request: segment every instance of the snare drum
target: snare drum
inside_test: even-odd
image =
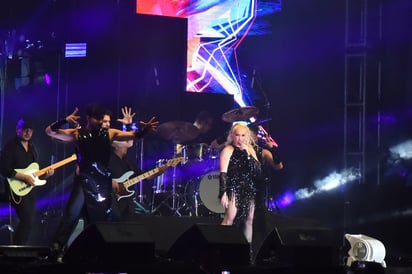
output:
[[[197,215],[209,215],[215,213],[224,213],[225,211],[224,207],[222,206],[218,197],[219,191],[219,171],[214,171],[206,174],[196,180],[189,181],[185,188],[185,194],[189,199],[189,203],[200,213]],[[203,206],[207,209],[206,211],[202,208]]]

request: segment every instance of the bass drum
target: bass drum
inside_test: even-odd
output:
[[[185,188],[185,192],[186,196],[189,200],[194,216],[204,216],[216,214],[221,214],[225,212],[224,206],[223,208],[218,197],[219,189],[219,171],[214,171],[203,175],[200,179],[194,180],[188,182]]]

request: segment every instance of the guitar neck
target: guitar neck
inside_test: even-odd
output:
[[[161,167],[162,168],[165,167],[174,166],[178,163],[183,161],[184,159],[184,157],[178,157],[180,158],[175,158],[170,160],[165,164],[159,167],[157,167],[138,176],[130,179],[123,182],[123,186],[127,188],[128,187],[133,185],[140,181],[145,179],[159,172]]]
[[[49,166],[39,170],[34,174],[38,177],[45,175],[48,170],[52,169],[56,169],[60,167],[77,159],[77,158],[76,154],[73,154],[73,155],[61,161],[55,163]]]
[[[158,167],[154,169],[153,169],[142,174],[138,176],[131,179],[125,181],[123,184],[126,188],[135,184],[140,181],[145,179],[153,175],[158,172],[159,172],[159,167]]]

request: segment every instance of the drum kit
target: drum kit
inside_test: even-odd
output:
[[[168,210],[168,214],[179,216],[185,215],[192,216],[210,216],[222,214],[224,210],[218,198],[219,184],[219,152],[204,143],[197,143],[193,142],[200,134],[199,129],[190,122],[182,121],[171,121],[158,125],[157,134],[163,139],[173,143],[174,147],[174,157],[182,157],[185,159],[181,164],[174,166],[168,171],[154,179],[153,190],[152,209],[152,213],[163,215],[160,209],[166,206]],[[256,116],[259,112],[258,108],[251,106],[230,110],[222,115],[223,122],[232,123],[238,121],[247,121],[252,117]],[[159,159],[156,163],[157,168],[165,164],[166,159]],[[160,200],[154,196],[163,196]],[[267,118],[264,122],[270,121]]]

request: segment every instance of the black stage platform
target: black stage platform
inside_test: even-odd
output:
[[[232,273],[318,273],[343,274],[378,273],[397,274],[412,273],[412,260],[403,262],[387,261],[387,269],[369,267],[355,271],[346,268],[336,240],[339,240],[332,229],[308,221],[296,220],[278,216],[270,216],[264,237],[253,239],[258,242],[253,251],[254,264],[250,264],[250,249],[240,229],[234,226],[220,226],[220,218],[200,217],[181,217],[141,215],[135,222],[125,223],[100,223],[88,226],[77,236],[65,254],[62,263],[56,263],[49,248],[45,246],[20,246],[4,245],[0,246],[0,273],[171,273],[221,273],[225,271]]]
[[[21,274],[48,273],[68,273],[72,274],[83,273],[146,273],[188,273],[192,274],[219,273],[243,274],[249,273],[264,274],[268,273],[281,274],[379,274],[408,274],[412,273],[412,266],[389,266],[385,269],[375,265],[367,268],[360,268],[355,269],[344,266],[327,267],[320,265],[301,266],[281,265],[256,265],[232,266],[224,268],[219,267],[211,269],[199,264],[191,263],[180,261],[166,261],[162,259],[157,259],[152,262],[146,263],[141,262],[139,263],[119,263],[114,259],[105,263],[93,264],[95,263],[54,263],[48,262],[47,258],[32,258],[26,257],[10,258],[1,257],[0,262],[0,273],[6,274],[11,273]],[[41,250],[45,247],[31,247],[20,247],[20,249],[28,249],[31,253],[37,248]],[[5,248],[3,245],[0,250]]]

